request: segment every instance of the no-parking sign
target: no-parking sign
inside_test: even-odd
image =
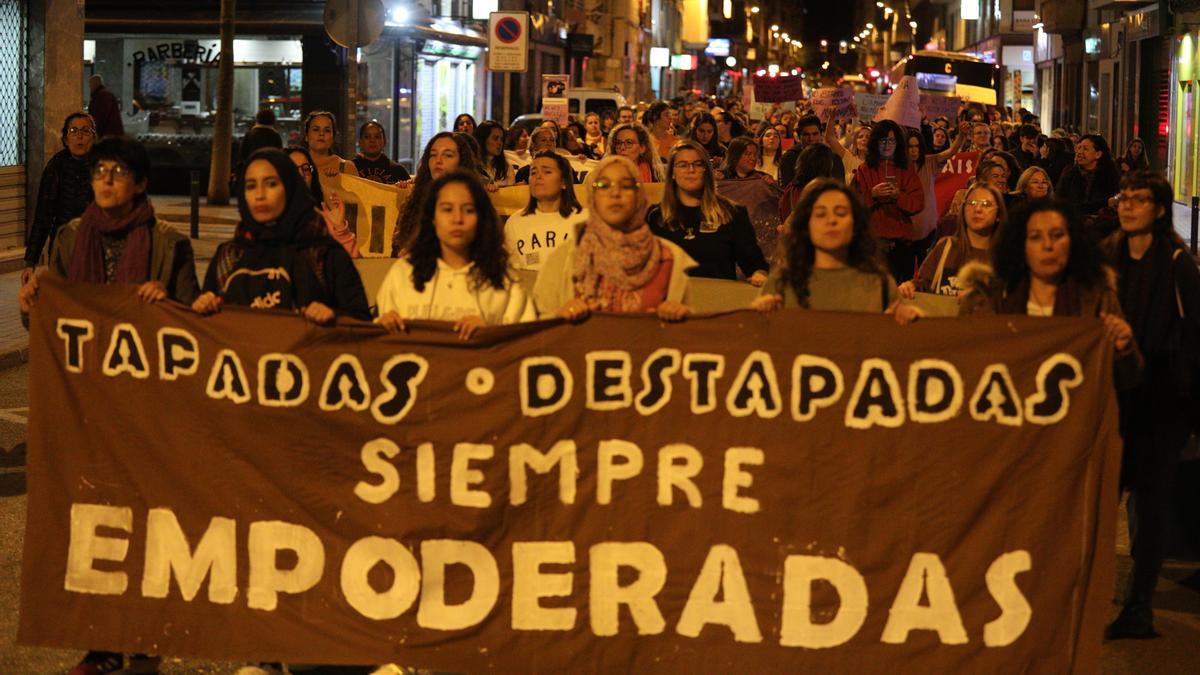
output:
[[[528,68],[528,36],[529,14],[523,11],[491,12],[489,19],[489,37],[488,68],[494,72],[526,72]]]

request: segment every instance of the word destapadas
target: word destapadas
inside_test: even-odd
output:
[[[530,356],[520,361],[516,391],[522,416],[536,417],[554,414],[580,398],[587,409],[601,412],[633,408],[642,416],[654,415],[671,401],[675,386],[686,386],[691,413],[702,416],[722,408],[733,418],[775,419],[787,411],[794,422],[806,422],[845,399],[844,424],[853,429],[947,422],[967,412],[973,420],[1015,426],[1057,424],[1069,413],[1070,391],[1084,383],[1083,367],[1074,356],[1062,352],[1049,355],[1039,365],[1032,390],[1022,397],[1005,362],[988,364],[969,389],[955,363],[933,357],[910,362],[903,386],[896,365],[884,358],[862,358],[850,386],[844,369],[826,356],[797,354],[782,374],[770,352],[752,351],[737,363],[721,353],[682,353],[679,349],[659,348],[643,359],[635,392],[633,355],[619,350],[590,351],[585,355],[582,378],[559,356]],[[415,353],[395,354],[384,362],[373,380],[355,354],[341,354],[314,376],[311,367],[295,354],[266,353],[250,364],[236,351],[226,347],[211,355],[201,355],[197,339],[184,329],[163,326],[156,332],[157,357],[152,360],[137,329],[127,322],[114,326],[103,349],[100,371],[106,376],[173,381],[197,375],[206,357],[206,394],[213,399],[283,408],[306,405],[319,381],[317,407],[324,411],[349,410],[368,413],[380,424],[395,425],[409,414],[429,373],[428,360]],[[85,372],[85,348],[96,336],[92,321],[63,318],[56,325],[63,344],[65,369],[72,374]],[[466,386],[481,395],[491,387],[476,390],[470,381]],[[723,392],[720,385],[732,373]]]

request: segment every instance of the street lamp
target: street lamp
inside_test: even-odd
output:
[[[753,14],[757,14],[760,12],[760,8],[757,6],[752,6],[750,9],[750,13]]]
[[[777,24],[773,24],[770,28],[772,32],[777,32],[779,31],[779,27]]]

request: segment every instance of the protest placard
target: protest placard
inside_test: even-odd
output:
[[[803,312],[724,314],[667,325],[648,315],[597,315],[580,325],[552,321],[486,329],[464,344],[447,323],[412,321],[403,335],[355,321],[318,329],[293,314],[230,307],[204,318],[175,303],[145,304],[128,285],[73,285],[47,276],[32,315],[27,517],[18,639],[22,644],[249,661],[402,665],[454,672],[864,672],[1005,672],[1096,673],[1102,629],[1110,607],[1120,443],[1109,346],[1101,321],[1003,316],[897,326],[888,316]]]
[[[828,115],[832,115],[834,120],[846,117],[855,101],[855,94],[853,88],[849,85],[840,87],[823,87],[813,91],[810,101],[813,113],[823,120],[829,119]]]
[[[860,122],[869,122],[873,121],[876,115],[886,102],[889,96],[885,94],[871,94],[859,92],[855,94],[855,106],[858,112],[858,118]]]

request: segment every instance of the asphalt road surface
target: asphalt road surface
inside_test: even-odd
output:
[[[70,669],[82,655],[79,651],[23,647],[15,644],[19,602],[20,561],[25,529],[25,447],[28,411],[27,383],[28,367],[21,366],[0,371],[0,673],[63,673]],[[1200,564],[1170,561],[1165,568],[1156,599],[1156,626],[1163,637],[1153,640],[1105,643],[1101,673],[1148,673],[1163,675],[1200,673]],[[164,658],[162,673],[232,673],[245,663],[209,662]],[[1130,565],[1125,537],[1118,537],[1119,583],[1127,576]],[[1123,518],[1117,531],[1124,532]]]

